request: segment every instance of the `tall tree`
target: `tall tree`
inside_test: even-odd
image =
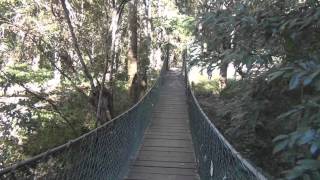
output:
[[[128,5],[129,9],[129,14],[128,18],[129,18],[128,22],[129,30],[129,41],[128,60],[128,68],[129,84],[131,85],[133,81],[134,77],[138,70],[138,18],[137,5],[138,1],[136,0],[132,0],[134,1],[130,1]]]

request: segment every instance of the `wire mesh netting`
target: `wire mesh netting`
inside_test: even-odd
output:
[[[188,72],[186,67],[186,63],[184,63],[184,69],[185,79],[187,87],[187,92],[189,108],[190,125],[191,129],[192,138],[194,146],[196,159],[198,166],[198,172],[201,180],[266,180],[266,178],[249,163],[244,159],[240,155],[227,141],[222,135],[219,131],[214,125],[208,118],[201,108],[189,85]]]
[[[82,179],[104,179],[113,180],[122,179],[127,173],[130,161],[137,152],[142,141],[144,132],[151,120],[151,116],[153,108],[158,99],[159,91],[163,81],[164,67],[159,78],[151,90],[134,106],[129,110],[106,124],[72,141],[8,168],[0,170],[0,179],[60,179]],[[249,163],[239,155],[239,153],[231,146],[207,117],[201,108],[189,86],[187,72],[186,68],[184,68],[186,81],[189,107],[190,123],[192,136],[198,168],[199,177],[203,180],[265,180],[266,178]]]
[[[158,98],[158,92],[163,80],[162,75],[164,71],[163,69],[160,76],[155,84],[145,96],[134,106],[129,110],[106,124],[80,137],[65,144],[50,150],[46,152],[8,168],[0,170],[0,179],[47,179],[45,180],[58,179],[75,180],[82,179],[84,180],[93,179],[97,180],[102,179],[114,180],[121,179],[126,175],[131,158],[135,155],[138,150],[142,140],[144,132],[150,121],[153,108]]]

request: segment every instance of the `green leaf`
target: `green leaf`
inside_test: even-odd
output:
[[[320,172],[318,171],[314,171],[311,176],[312,176],[312,179],[320,179]]]
[[[286,139],[290,136],[287,135],[280,135],[276,137],[271,141],[275,142]]]
[[[304,144],[309,143],[315,138],[316,134],[316,132],[312,129],[310,129],[305,132],[303,134],[300,138],[298,142],[299,145],[303,145]]]
[[[307,170],[311,169],[312,170],[320,169],[320,161],[312,159],[303,159],[305,160],[301,160],[296,163],[302,168]]]
[[[310,175],[306,174],[303,175],[303,180],[311,180],[311,179]]]
[[[303,175],[304,171],[304,169],[303,169],[299,166],[297,167],[296,167],[289,172],[286,176],[287,179],[292,180],[297,178]]]
[[[276,79],[282,76],[285,72],[286,71],[276,71],[276,72],[269,74],[268,78],[268,82],[271,82]]]
[[[305,78],[303,80],[303,85],[306,86],[312,83],[315,77],[317,77],[320,73],[320,69],[316,71]]]
[[[273,154],[275,154],[285,149],[288,145],[288,140],[284,140],[279,142],[275,145],[275,146],[273,150]]]
[[[277,119],[281,119],[286,118],[302,110],[304,108],[302,107],[297,107],[299,108],[295,108],[289,111],[278,116]]]
[[[291,79],[289,85],[289,90],[292,90],[297,88],[300,84],[301,79],[302,75],[300,72],[299,74],[295,74]]]

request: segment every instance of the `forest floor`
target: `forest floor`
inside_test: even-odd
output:
[[[205,112],[215,125],[242,156],[249,160],[252,164],[266,174],[275,177],[280,177],[282,172],[288,168],[288,166],[280,155],[272,153],[274,145],[272,141],[273,138],[293,127],[284,126],[281,121],[276,121],[278,115],[285,112],[288,106],[286,104],[291,102],[287,99],[283,98],[279,98],[277,92],[272,93],[268,90],[269,94],[259,88],[257,88],[257,84],[245,82],[237,82],[233,87],[228,88],[217,94],[210,92],[197,91],[197,86],[195,92],[200,104]],[[267,93],[269,98],[265,97]]]

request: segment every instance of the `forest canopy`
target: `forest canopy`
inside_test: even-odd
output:
[[[183,42],[190,33],[183,29],[183,23],[188,17],[179,13],[174,3],[170,1],[131,1],[121,0],[117,1],[87,0],[0,0],[0,7],[0,118],[0,169],[20,160],[33,156],[77,137],[105,123],[126,110],[140,99],[156,79],[164,59],[173,58],[172,54],[176,53],[170,42],[174,35],[180,34]]]
[[[181,64],[186,51],[189,68],[196,66],[206,71],[219,70],[219,78],[217,84],[211,80],[211,87],[217,87],[218,96],[228,99],[246,112],[236,114],[244,120],[244,127],[254,135],[263,134],[258,141],[264,145],[258,146],[266,156],[275,158],[279,168],[271,170],[267,160],[259,164],[271,177],[292,179],[320,179],[320,95],[320,3],[316,0],[203,0],[199,1],[193,0],[143,0],[4,0],[0,0],[0,155],[0,169],[20,160],[33,156],[81,135],[109,121],[138,101],[152,85],[157,77],[164,60],[169,60],[172,65]],[[233,79],[228,79],[228,69],[234,66],[235,74]],[[232,118],[226,118],[228,124],[232,123]],[[224,117],[233,116],[226,113]]]
[[[260,159],[274,157],[270,162],[266,159],[259,163],[265,170],[277,177],[285,177],[289,179],[320,179],[319,169],[320,127],[320,99],[319,95],[320,83],[320,4],[318,0],[274,0],[270,1],[250,0],[216,0],[214,1],[203,1],[187,4],[186,6],[197,18],[197,28],[195,32],[195,42],[190,46],[191,65],[197,65],[208,71],[219,68],[220,74],[218,91],[222,99],[228,99],[224,102],[229,102],[230,108],[241,109],[234,115],[222,115],[227,119],[225,123],[232,123],[238,119],[242,119],[246,130],[254,136],[246,140],[252,142],[251,146],[258,148]],[[236,80],[227,78],[228,69],[231,65],[234,67]],[[278,169],[271,165],[271,161],[276,162]],[[271,143],[273,151],[268,150]],[[196,8],[196,12],[191,11]]]

